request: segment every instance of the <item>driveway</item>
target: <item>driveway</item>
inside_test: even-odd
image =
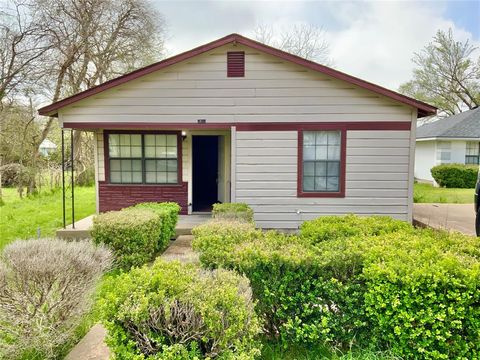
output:
[[[473,204],[431,204],[414,204],[413,211],[413,219],[423,225],[424,225],[439,229],[451,230],[461,232],[468,235],[475,235],[475,216]]]

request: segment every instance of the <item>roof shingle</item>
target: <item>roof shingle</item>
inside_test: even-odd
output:
[[[470,110],[423,125],[417,128],[417,132],[416,139],[434,138],[480,138],[480,107]]]

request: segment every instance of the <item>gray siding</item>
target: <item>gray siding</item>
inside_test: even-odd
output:
[[[236,141],[236,201],[249,203],[255,211],[255,219],[258,225],[264,228],[297,228],[302,221],[325,215],[335,215],[353,213],[364,215],[387,215],[404,220],[408,220],[408,204],[410,131],[347,131],[346,190],[345,198],[297,198],[297,148],[298,136],[296,131],[238,131]]]

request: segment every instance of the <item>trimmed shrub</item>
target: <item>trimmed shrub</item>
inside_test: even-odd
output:
[[[147,202],[135,205],[134,208],[149,209],[157,213],[160,217],[160,225],[161,231],[159,241],[156,248],[156,251],[162,251],[168,247],[171,239],[175,237],[175,231],[178,220],[178,215],[181,209],[181,208],[177,203],[171,202],[156,203],[154,202]]]
[[[254,359],[259,353],[259,344],[256,337],[260,330],[259,321],[255,314],[249,283],[246,278],[226,270],[209,271],[201,270],[193,265],[182,265],[178,262],[166,262],[158,259],[151,267],[136,268],[115,278],[109,279],[104,285],[98,305],[104,324],[108,331],[107,342],[116,359],[194,359],[214,358],[225,359]]]
[[[213,220],[198,226],[192,229],[192,233],[194,237],[192,244],[193,249],[199,253],[202,265],[208,268],[215,268],[224,266],[226,261],[236,245],[251,239],[262,238],[262,231],[256,229],[252,223],[247,223],[235,221],[219,220]]]
[[[207,224],[202,237],[195,240],[202,264],[209,267],[221,266],[238,271],[250,279],[253,292],[258,304],[256,309],[265,320],[265,328],[269,336],[279,336],[282,342],[317,343],[328,343],[345,348],[353,346],[372,346],[382,349],[392,349],[394,354],[407,358],[446,359],[451,358],[478,358],[480,348],[480,240],[472,237],[435,231],[417,230],[402,222],[381,218],[368,219],[349,216],[335,219],[328,217],[315,220],[302,229],[302,236],[290,236],[273,232],[262,233],[248,238],[239,234],[226,248],[222,244],[223,238],[213,226]],[[202,254],[203,250],[209,254],[206,261]],[[235,234],[233,227],[227,232]],[[217,246],[222,250],[215,253]]]
[[[394,353],[406,358],[439,359],[475,359],[480,357],[480,241],[476,238],[456,234],[428,231],[420,231],[415,234],[400,233],[387,235],[369,242],[363,272],[366,283],[365,306],[366,316],[372,327],[372,340],[382,347],[391,348]]]
[[[343,239],[356,236],[363,236],[380,235],[402,231],[413,231],[413,227],[408,223],[394,219],[388,216],[378,216],[362,217],[352,214],[344,216],[325,216],[312,220],[304,222],[300,228],[300,236],[304,239],[313,244],[328,240]]]
[[[214,219],[225,220],[230,220],[254,223],[254,213],[252,209],[248,205],[244,203],[217,203],[213,205],[212,216]]]
[[[16,358],[27,352],[34,352],[46,359],[56,358],[55,350],[69,339],[89,308],[91,295],[103,272],[111,267],[112,253],[101,245],[97,247],[88,241],[74,242],[52,239],[42,239],[40,240],[17,240],[4,248],[0,257],[0,357],[8,359]]]
[[[133,266],[140,266],[154,259],[161,233],[161,227],[159,226],[160,216],[154,211],[147,209],[143,209],[127,208],[120,211],[115,211],[104,213],[94,217],[91,233],[93,241],[97,244],[103,243],[112,249],[116,258],[116,264],[122,269],[127,270]]]
[[[441,187],[452,188],[475,188],[475,184],[476,185],[479,167],[478,165],[450,164],[444,164],[433,167],[431,170],[431,174],[434,179]]]

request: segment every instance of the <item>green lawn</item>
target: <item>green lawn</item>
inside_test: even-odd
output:
[[[455,203],[462,204],[473,203],[474,189],[441,188],[435,187],[431,185],[422,183],[414,183],[414,203]]]
[[[3,188],[2,192],[5,205],[0,206],[0,248],[15,239],[23,239],[37,237],[37,231],[39,228],[41,237],[53,236],[58,228],[62,227],[62,193],[60,188],[54,191],[47,191],[34,196],[19,198],[16,189],[8,188]],[[95,213],[95,187],[75,187],[75,219],[78,220]],[[67,224],[71,223],[71,213],[70,200],[67,196]]]

